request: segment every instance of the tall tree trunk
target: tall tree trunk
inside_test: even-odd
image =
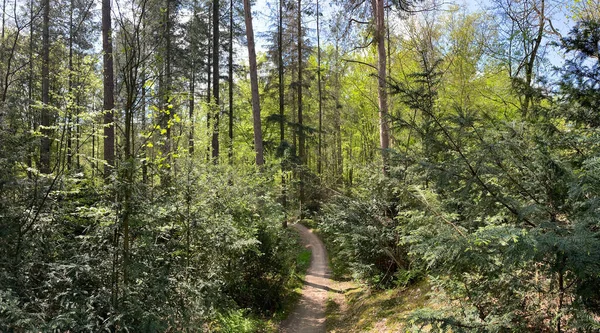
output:
[[[385,25],[386,27],[386,31],[387,53],[387,77],[391,77],[392,63],[391,51],[390,24],[389,14],[391,10],[391,6],[387,6],[387,10],[385,11],[386,19]],[[394,147],[396,138],[394,137],[394,133],[390,131],[389,136],[389,143],[390,147]],[[393,101],[390,97],[388,100],[388,110],[394,110],[393,105]]]
[[[195,83],[196,75],[195,65],[195,60],[192,60],[194,63],[192,66],[192,71],[190,80],[189,103],[189,113],[190,125],[188,139],[188,152],[189,156],[193,156],[194,150],[194,130],[195,122],[194,124],[195,94]]]
[[[246,31],[248,46],[248,51],[250,70],[252,100],[252,104],[254,127],[254,143],[256,156],[255,157],[257,166],[262,166],[264,163],[263,148],[260,109],[258,85],[258,81],[257,64],[253,29],[251,11],[250,0],[244,0],[244,7]]]
[[[233,12],[234,9],[233,4],[233,0],[230,0],[229,23],[229,48],[228,71],[228,92],[229,114],[228,132],[229,140],[229,154],[228,152],[229,164],[232,165],[233,163],[233,31],[234,27]]]
[[[69,21],[69,41],[68,78],[68,89],[66,125],[67,127],[67,167],[69,171],[72,171],[72,134],[73,104],[74,100],[73,95],[73,74],[74,70],[73,65],[73,22],[74,0],[70,0]]]
[[[319,119],[318,128],[318,148],[317,171],[320,176],[322,172],[322,122],[323,118],[322,109],[322,95],[321,72],[321,57],[320,34],[320,18],[319,1],[317,0],[316,3],[316,17],[317,47],[317,70],[318,92],[318,115]]]
[[[342,139],[341,126],[341,114],[340,110],[342,106],[341,107],[340,100],[340,87],[339,48],[339,42],[336,38],[335,47],[335,67],[336,65],[334,83],[335,90],[334,97],[335,101],[334,114],[334,119],[336,147],[336,182],[341,183],[343,180],[343,175],[344,171],[343,164]]]
[[[291,94],[290,98],[291,100],[291,104],[290,108],[291,112],[291,123],[295,125],[292,131],[291,130],[292,136],[292,145],[294,148],[294,155],[298,154],[298,132],[296,124],[297,124],[297,110],[298,112],[297,103],[297,98],[295,94]],[[293,78],[297,77],[296,69],[297,69],[296,63],[292,62],[291,67],[291,71],[290,76],[293,81]],[[293,92],[297,93],[297,88]],[[289,90],[292,90],[291,85]]]
[[[278,64],[279,96],[279,113],[280,119],[279,123],[280,129],[280,146],[283,150],[285,139],[285,122],[284,113],[285,109],[284,94],[284,83],[283,50],[283,0],[279,0],[278,25]],[[282,174],[281,178],[282,188],[282,205],[285,211],[287,204],[286,181],[284,172],[285,170],[285,158],[282,158],[281,167]],[[284,218],[283,223],[283,228],[287,228],[287,218]],[[282,156],[285,156],[285,152],[282,151]]]
[[[196,83],[193,81],[196,81],[196,73],[195,69],[192,69],[192,76],[190,79],[190,89],[189,106],[190,128],[188,138],[188,153],[190,156],[194,155],[194,108],[196,104],[196,99],[194,95],[196,94]]]
[[[284,113],[285,109],[284,92],[284,78],[283,55],[283,0],[279,0],[278,30],[278,62],[279,104],[279,111],[280,119],[279,123],[280,131],[280,144],[283,144],[285,140],[285,126]]]
[[[297,54],[298,56],[298,72],[297,93],[298,113],[297,111],[299,135],[298,138],[300,166],[302,166],[306,163],[305,142],[305,137],[303,121],[303,74],[302,53],[303,45],[302,22],[302,0],[297,0],[297,22],[298,44]],[[300,215],[302,218],[302,207],[305,200],[304,197],[304,171],[300,169],[299,178],[299,191],[300,211]]]
[[[125,83],[126,89],[126,94],[124,111],[125,115],[124,124],[124,134],[125,138],[124,149],[124,162],[123,167],[120,172],[120,182],[126,185],[123,189],[122,223],[123,243],[123,282],[126,286],[129,282],[130,245],[131,245],[130,232],[131,202],[135,163],[134,162],[133,149],[134,145],[133,114],[136,95],[137,69],[132,65],[127,68]],[[136,60],[135,50],[128,62],[132,64]]]
[[[387,83],[387,73],[386,69],[387,65],[386,55],[385,40],[384,0],[372,0],[373,10],[375,17],[376,28],[375,30],[378,55],[378,91],[379,113],[380,146],[382,155],[383,167],[384,174],[387,174],[389,162],[388,152],[389,146],[388,106]]]
[[[2,14],[1,39],[2,43],[4,43],[5,35],[6,17],[7,10],[6,7],[7,0],[3,0]]]
[[[0,62],[6,63],[5,73],[0,81],[2,84],[2,91],[0,95],[0,102],[5,103],[8,96],[8,91],[11,84],[12,83],[10,79],[11,75],[15,73],[11,69],[11,65],[15,58],[17,54],[17,48],[19,40],[20,28],[17,28],[16,32],[13,35],[12,43],[7,56],[5,42],[8,42],[8,40],[4,40],[4,38],[0,40]],[[17,0],[15,0],[14,6],[17,8]]]
[[[43,3],[43,38],[42,61],[42,102],[43,104],[41,118],[42,134],[40,152],[40,171],[46,174],[50,173],[51,142],[50,138],[51,132],[49,128],[50,124],[49,95],[49,50],[50,46],[49,37],[49,24],[50,2],[49,0],[44,0]]]
[[[213,23],[213,52],[212,56],[213,76],[213,96],[214,104],[212,142],[212,157],[214,163],[218,163],[219,151],[219,128],[220,96],[219,85],[220,77],[219,73],[220,57],[219,50],[220,36],[219,25],[220,13],[219,0],[213,0],[213,15],[212,19]]]
[[[206,121],[207,138],[211,137],[212,133],[211,129],[212,107],[211,109],[212,95],[211,85],[212,83],[212,65],[211,67],[213,45],[212,42],[212,31],[210,28],[212,24],[212,10],[209,10],[208,26],[209,26],[208,32],[209,35],[207,39],[208,43],[207,64],[207,82],[206,101],[208,105],[207,116],[206,114],[207,123]],[[211,156],[211,152],[212,140],[207,140],[207,161],[210,161]],[[211,7],[212,9],[212,2]]]
[[[141,106],[140,104],[141,112],[141,131],[147,131],[147,127],[146,106],[147,108],[146,92],[147,88],[146,87],[147,78],[146,69],[146,65],[142,63],[141,80]],[[145,144],[141,149],[140,147],[141,152],[142,174],[142,183],[147,185],[148,179],[148,163],[147,161],[149,148]],[[144,32],[146,31],[146,23],[147,21],[146,12],[144,12],[141,24],[141,54],[145,55],[147,51],[146,44],[147,36]]]
[[[92,145],[91,150],[92,148],[91,155],[92,159],[91,166],[91,171],[92,179],[94,179],[96,175],[96,171],[97,165],[94,161],[96,160],[96,133],[95,122],[92,122],[91,127],[92,125],[92,130],[91,135]]]
[[[298,80],[297,84],[298,94],[297,98],[298,100],[298,116],[299,138],[299,155],[301,164],[304,164],[306,162],[305,145],[305,135],[303,125],[303,75],[302,52],[303,46],[302,23],[302,12],[301,7],[303,1],[299,0],[297,2],[298,7],[297,16],[297,22],[298,44],[297,52],[298,58]]]
[[[141,83],[142,81],[141,100],[141,122],[142,130],[145,131],[147,130],[146,104],[146,82],[147,78],[145,65],[142,71],[142,76]],[[147,185],[148,179],[148,162],[147,164],[148,149],[146,145],[142,149],[142,182]],[[145,45],[143,45],[143,50],[145,53]]]
[[[107,182],[115,164],[115,146],[114,123],[114,81],[113,56],[111,18],[111,0],[102,0],[102,28],[103,50],[103,64],[104,68],[103,79],[103,89],[104,99],[103,103],[104,123],[104,159],[107,163],[104,168],[104,177]]]
[[[80,147],[81,141],[81,127],[79,126],[80,122],[80,113],[81,109],[77,108],[75,114],[76,118],[75,119],[75,126],[76,132],[75,145],[76,165],[76,169],[79,173],[81,170],[81,156],[80,151],[81,145]],[[78,74],[77,79],[77,86],[79,89],[76,95],[76,101],[75,105],[78,106],[81,104],[81,87],[82,85],[81,78]],[[81,68],[81,58],[76,56],[77,64],[77,68]]]
[[[194,119],[195,105],[195,94],[196,72],[196,52],[198,47],[196,34],[192,32],[190,45],[192,56],[191,75],[190,79],[189,100],[189,108],[188,106],[190,126],[188,137],[188,153],[191,158],[194,152],[194,135],[195,123]],[[193,6],[194,6],[192,19],[191,26],[193,28],[197,22],[196,23],[197,15],[197,8],[198,6],[197,1],[194,1]]]
[[[37,123],[35,115],[33,113],[33,78],[34,74],[33,69],[33,51],[34,19],[33,0],[30,0],[29,3],[30,27],[28,56],[29,64],[28,87],[28,114],[30,118],[30,122],[29,126],[31,130],[35,130]],[[34,152],[33,149],[29,148],[27,160],[27,164],[30,169],[33,165],[33,156]],[[33,175],[31,171],[28,171],[28,177],[31,179]]]
[[[545,0],[541,0],[540,4],[540,8],[536,8],[539,16],[538,21],[539,26],[534,39],[531,43],[533,48],[525,65],[525,79],[526,87],[525,98],[522,107],[522,113],[523,117],[527,117],[532,106],[533,94],[533,86],[535,63],[539,49],[543,39],[546,20],[545,13]]]
[[[164,82],[165,86],[163,100],[163,109],[166,113],[163,115],[164,123],[163,128],[166,129],[166,133],[165,144],[163,150],[163,156],[167,163],[167,168],[161,179],[161,183],[166,184],[170,182],[172,167],[172,137],[171,128],[175,110],[171,107],[172,85],[172,79],[171,64],[172,60],[171,53],[171,1],[169,0],[165,0],[165,5],[164,30],[163,32],[165,40],[164,61],[165,68],[164,75],[165,77]]]
[[[106,163],[104,167],[104,181],[108,182],[115,166],[115,150],[114,121],[114,78],[112,46],[111,7],[111,0],[102,0],[102,29],[103,51],[103,118],[104,128],[103,132],[104,136],[103,143],[104,145],[103,152]],[[119,251],[119,229],[115,227],[113,243],[115,251],[113,257],[112,284],[112,296],[113,306],[117,306],[119,291],[119,277],[117,270]]]

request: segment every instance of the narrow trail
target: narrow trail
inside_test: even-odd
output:
[[[287,319],[281,323],[280,332],[289,333],[311,333],[326,332],[325,319],[325,306],[328,293],[331,284],[327,253],[322,241],[308,229],[300,224],[295,224],[291,227],[297,229],[306,247],[312,251],[311,259],[311,263],[307,271],[302,292],[302,296],[297,306]]]

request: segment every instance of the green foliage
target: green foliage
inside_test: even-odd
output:
[[[393,279],[394,273],[400,268],[407,268],[403,249],[398,246],[397,222],[389,217],[392,212],[390,203],[391,197],[387,195],[389,188],[381,176],[373,176],[373,178],[366,180],[364,185],[368,187],[352,196],[339,195],[331,199],[323,208],[319,226],[328,244],[333,257],[334,271],[342,272],[346,271],[356,278],[372,280],[376,285],[381,282],[388,283]]]
[[[287,240],[289,235],[276,224],[271,230],[259,229],[257,235],[258,245],[253,251],[245,251],[239,259],[233,265],[244,269],[232,271],[232,275],[227,277],[228,281],[226,288],[228,294],[241,306],[250,307],[271,313],[281,309],[284,301],[281,297],[284,295],[288,280],[292,277],[294,260],[291,245]]]
[[[280,227],[283,216],[276,194],[269,191],[269,175],[246,171],[237,172],[226,167],[209,167],[185,170],[185,176],[177,177],[170,188],[150,188],[141,183],[131,186],[130,225],[130,250],[126,271],[120,250],[113,247],[119,227],[122,215],[114,210],[110,196],[104,195],[102,187],[70,177],[59,177],[58,184],[49,189],[50,205],[33,224],[32,232],[22,235],[18,249],[16,242],[7,242],[6,253],[21,252],[17,260],[14,256],[4,256],[1,263],[0,328],[51,331],[60,330],[93,331],[114,328],[121,330],[155,332],[173,330],[195,329],[215,320],[220,321],[230,318],[225,325],[231,332],[248,326],[243,312],[237,312],[236,308],[250,308],[259,313],[270,313],[280,308],[287,283],[295,270],[295,238]],[[18,229],[4,229],[3,240],[18,239]],[[119,182],[114,182],[117,191],[124,191]],[[5,209],[18,209],[17,202]],[[115,281],[120,284],[115,290]]]
[[[247,311],[239,310],[235,310],[233,311],[229,311],[224,314],[217,314],[217,326],[214,330],[215,332],[232,333],[250,333],[258,331],[257,322],[252,319],[248,317]]]
[[[434,290],[435,308],[424,308],[412,313],[411,321],[417,329],[425,327],[438,332],[593,331],[598,325],[598,277],[600,273],[600,242],[597,219],[598,167],[598,148],[594,101],[598,100],[598,64],[593,52],[597,49],[597,23],[581,22],[565,40],[565,46],[574,56],[562,70],[561,100],[542,95],[543,90],[527,87],[528,92],[511,88],[516,97],[531,96],[530,115],[525,119],[504,104],[455,97],[458,86],[472,84],[465,76],[486,85],[485,91],[499,91],[507,81],[482,80],[488,73],[464,72],[447,64],[455,55],[437,54],[432,45],[416,47],[418,69],[392,80],[399,99],[410,112],[400,113],[394,120],[398,137],[407,134],[398,149],[391,151],[390,177],[361,181],[350,196],[336,196],[325,207],[321,228],[333,244],[333,255],[344,259],[353,275],[378,286],[387,266],[379,264],[384,260],[402,264],[392,271],[397,283],[404,286],[426,274]]]
[[[310,250],[305,249],[305,250],[299,252],[296,258],[297,271],[300,272],[306,272],[310,265],[312,253]]]
[[[411,182],[400,182],[395,192],[404,194],[399,209],[398,221],[402,233],[401,244],[408,246],[412,260],[427,269],[433,284],[439,289],[438,298],[449,306],[438,309],[425,309],[414,314],[415,322],[428,323],[436,330],[496,332],[504,331],[589,329],[598,324],[589,319],[598,311],[591,299],[597,299],[597,295],[588,293],[586,286],[593,285],[600,271],[599,259],[600,243],[588,203],[597,196],[588,191],[586,196],[580,191],[594,187],[585,180],[597,153],[595,147],[584,147],[574,141],[565,144],[563,133],[568,127],[562,125],[571,120],[551,110],[578,105],[557,105],[538,103],[535,108],[537,115],[554,115],[530,121],[497,122],[486,114],[484,109],[467,113],[460,109],[446,110],[444,114],[428,113],[438,129],[427,138],[427,145],[445,148],[429,156],[412,155],[411,161],[421,161],[398,171]],[[571,154],[572,149],[579,149],[583,162]],[[431,100],[431,96],[417,97]],[[571,100],[578,95],[569,94]]]

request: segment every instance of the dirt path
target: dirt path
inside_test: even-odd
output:
[[[329,276],[330,272],[328,264],[327,252],[321,240],[309,230],[301,224],[294,224],[292,227],[298,230],[303,242],[312,252],[311,263],[306,275],[304,287],[302,291],[302,296],[296,308],[280,326],[280,332],[291,333],[310,333],[325,332],[325,306],[331,283]]]

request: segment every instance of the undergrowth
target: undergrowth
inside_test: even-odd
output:
[[[301,291],[305,274],[310,265],[312,252],[304,247],[299,236],[295,231],[288,229],[285,233],[292,245],[290,250],[291,254],[290,258],[294,258],[294,263],[291,267],[290,277],[286,283],[281,295],[282,303],[278,309],[269,315],[254,313],[248,309],[241,309],[224,311],[218,314],[217,319],[209,329],[209,331],[229,333],[272,332],[277,332],[277,326],[279,322],[286,318],[296,305],[301,296]]]

